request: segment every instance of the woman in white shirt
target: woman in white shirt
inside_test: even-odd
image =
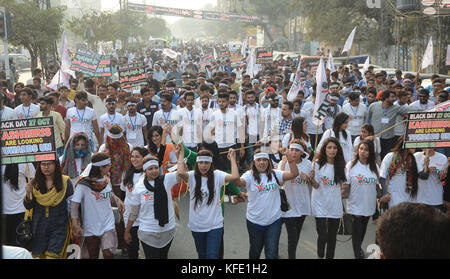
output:
[[[351,135],[347,128],[349,123],[349,116],[343,112],[338,114],[337,114],[334,120],[332,128],[325,131],[317,147],[317,150],[321,150],[321,147],[326,139],[333,137],[338,139],[340,144],[343,151],[345,161],[348,162],[353,159],[353,147]]]
[[[342,148],[339,141],[333,137],[325,139],[313,167],[310,176],[312,180],[313,187],[311,197],[311,203],[312,213],[316,220],[316,227],[318,235],[317,246],[317,253],[319,258],[325,257],[325,245],[326,247],[326,259],[333,259],[336,245],[336,237],[340,220],[343,215],[343,207],[341,195],[342,184],[346,182],[345,169],[345,162]]]
[[[131,229],[135,221],[139,219],[138,237],[143,248],[146,259],[167,259],[169,250],[175,234],[176,230],[175,214],[174,209],[169,203],[171,199],[171,188],[180,181],[176,172],[160,175],[160,163],[157,157],[148,156],[143,159],[143,169],[145,173],[143,177],[135,187],[129,196],[130,212],[128,215],[128,221],[126,227],[125,235],[124,235],[126,243],[131,243]],[[180,168],[184,162],[183,158],[184,154],[180,154],[177,168]]]
[[[381,146],[379,137],[375,137],[374,132],[374,127],[370,124],[366,123],[362,125],[361,130],[360,136],[357,137],[353,143],[354,151],[357,152],[357,148],[359,144],[362,140],[369,140],[373,142],[374,144],[374,151],[376,155],[376,161],[377,165],[380,165],[381,163],[380,155],[381,151]]]
[[[282,213],[282,220],[286,227],[288,238],[288,249],[289,259],[295,259],[297,246],[304,221],[306,217],[311,214],[310,205],[310,192],[308,187],[311,183],[309,175],[312,169],[311,162],[306,159],[308,154],[306,145],[301,139],[295,139],[290,141],[289,149],[299,172],[299,176],[286,182],[285,183],[284,187],[290,208],[288,211]],[[280,171],[289,170],[289,166],[286,166],[286,158],[284,155],[280,167]]]
[[[288,151],[287,156],[290,171],[283,171],[276,170],[274,171],[269,159],[269,154],[261,152],[259,149],[254,152],[254,160],[249,171],[243,174],[239,180],[234,184],[237,186],[246,187],[248,194],[248,203],[246,216],[250,242],[249,259],[259,259],[262,249],[265,248],[265,259],[278,259],[278,247],[281,230],[281,219],[282,215],[280,193],[280,183],[290,180],[298,176],[298,170],[295,162]]]
[[[370,218],[376,211],[377,189],[379,181],[378,178],[379,174],[375,159],[375,155],[373,142],[368,140],[363,140],[358,144],[355,158],[352,162],[348,162],[346,166],[346,174],[348,181],[348,187],[350,187],[349,199],[347,206],[347,212],[353,216],[353,221],[352,242],[354,253],[356,259],[364,259],[364,253],[361,248],[362,243],[366,232],[368,222]]]
[[[83,237],[81,247],[81,258],[97,259],[101,248],[104,259],[112,258],[113,254],[117,247],[117,236],[115,228],[115,220],[113,212],[112,205],[117,204],[120,212],[123,212],[123,203],[112,191],[112,187],[108,176],[111,166],[111,160],[108,154],[104,153],[95,153],[92,157],[92,163],[87,166],[75,188],[74,194],[71,200],[71,213],[73,232],[76,237]],[[81,218],[83,226],[81,228],[79,217],[79,209],[81,205]]]
[[[230,148],[227,156],[231,163],[231,175],[219,170],[215,170],[213,166],[213,153],[208,150],[203,150],[198,152],[194,171],[185,172],[184,165],[177,169],[179,176],[188,183],[190,196],[190,206],[188,227],[191,229],[199,259],[218,259],[223,235],[223,217],[221,204],[224,197],[220,195],[221,189],[228,182],[239,179],[239,173],[235,157],[237,152]],[[177,152],[182,153],[179,150],[183,148],[178,145]],[[182,154],[181,161],[183,161],[184,154]]]
[[[139,182],[142,178],[144,172],[143,169],[143,162],[144,158],[149,154],[146,148],[139,146],[137,146],[132,149],[130,159],[131,163],[123,178],[122,183],[120,189],[125,192],[125,196],[124,203],[125,209],[123,217],[124,221],[124,224],[127,224],[131,205],[130,206],[129,196],[135,187]],[[130,232],[132,237],[131,242],[128,246],[128,255],[129,259],[138,259],[139,245],[139,241],[137,233],[138,231],[139,222],[137,219],[133,224]]]
[[[306,149],[304,151],[307,153],[308,157],[313,154],[310,140],[310,136],[306,133],[307,129],[307,122],[306,122],[304,117],[295,117],[292,121],[292,132],[289,133],[284,136],[282,140],[282,147],[288,147],[290,142],[295,139],[299,139],[303,141],[306,145]]]

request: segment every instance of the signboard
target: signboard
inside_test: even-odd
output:
[[[404,144],[404,148],[427,148],[450,147],[450,112],[441,112],[438,111],[434,112],[417,112],[408,114],[408,122]]]
[[[1,140],[2,164],[26,163],[31,162],[47,161],[56,159],[56,146],[55,141],[53,117],[42,117],[40,118],[18,119],[13,120],[1,121]]]
[[[146,85],[147,81],[145,71],[145,62],[135,62],[137,63],[124,64],[118,66],[118,71],[120,84],[122,89],[127,89],[132,87]]]
[[[202,57],[201,56],[200,62],[199,64],[201,69],[203,69],[207,67],[205,66],[212,65],[212,60],[213,62],[214,58],[213,54],[209,54],[211,55],[206,55]]]
[[[76,53],[72,61],[71,70],[83,73],[87,77],[107,77],[112,76],[111,69],[111,55],[102,55],[95,53],[89,51],[84,49],[78,48]]]
[[[260,47],[256,48],[256,64],[271,64],[273,61],[273,49],[271,48],[263,47]]]
[[[231,52],[230,53],[230,58],[231,66],[234,67],[235,67],[241,64],[242,63],[244,58],[243,57],[240,51],[233,51]]]
[[[218,53],[219,59],[224,60],[228,59],[229,57],[230,59],[230,52],[228,48],[219,48]]]

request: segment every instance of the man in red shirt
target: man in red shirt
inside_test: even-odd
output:
[[[60,95],[58,92],[55,92],[48,94],[49,95],[47,96],[53,100],[53,103],[51,109],[52,110],[60,113],[63,119],[65,119],[66,118],[67,108],[59,104],[59,101]]]

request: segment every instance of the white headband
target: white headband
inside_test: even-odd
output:
[[[129,102],[128,101],[127,106],[135,106],[138,105],[134,102]]]
[[[92,166],[96,166],[100,167],[105,166],[109,164],[111,164],[111,159],[109,158],[107,159],[105,159],[105,160],[93,163],[92,162]]]
[[[147,162],[143,165],[143,170],[145,170],[150,167],[153,166],[158,166],[159,168],[159,162],[156,160],[151,160]]]
[[[263,152],[259,153],[258,153],[254,155],[254,160],[263,158],[264,159],[270,160],[269,159],[269,155],[266,153],[261,153]]]
[[[118,139],[122,137],[123,135],[122,131],[120,134],[112,134],[111,132],[107,131],[107,136],[113,139]]]
[[[197,156],[196,162],[208,162],[212,163],[213,159],[212,161],[212,157],[208,156]]]
[[[303,152],[304,154],[305,152],[303,148],[300,144],[295,143],[291,143],[289,147],[291,149],[297,149]]]
[[[228,87],[228,85],[224,83],[219,83],[219,87]]]

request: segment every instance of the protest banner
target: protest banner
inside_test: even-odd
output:
[[[91,52],[87,50],[79,48],[76,53],[71,63],[71,70],[83,73],[87,77],[107,77],[112,76],[111,69],[111,55],[103,55]]]
[[[230,52],[230,58],[231,66],[234,67],[235,67],[241,64],[244,58],[243,57],[240,51],[238,50],[239,51],[234,51]]]
[[[1,132],[2,164],[28,163],[31,162],[47,161],[56,159],[56,146],[55,141],[53,117],[42,117],[40,118],[18,119],[13,120],[1,121]]]
[[[404,148],[427,148],[450,147],[450,112],[441,111],[435,111],[431,112],[414,112],[408,114],[408,121],[404,144]]]
[[[220,58],[218,59],[225,60],[230,58],[230,52],[228,48],[219,48],[218,52],[218,56]]]
[[[206,55],[201,57],[200,62],[199,64],[201,69],[205,69],[207,65],[212,65],[212,62],[214,58],[213,54],[209,54],[211,55]]]
[[[271,64],[273,60],[273,48],[259,47],[257,48],[256,49],[256,64]]]
[[[135,62],[137,63],[124,64],[118,66],[118,70],[120,85],[122,89],[128,89],[132,87],[146,85],[147,81],[145,71],[145,67],[146,67],[144,62]]]

